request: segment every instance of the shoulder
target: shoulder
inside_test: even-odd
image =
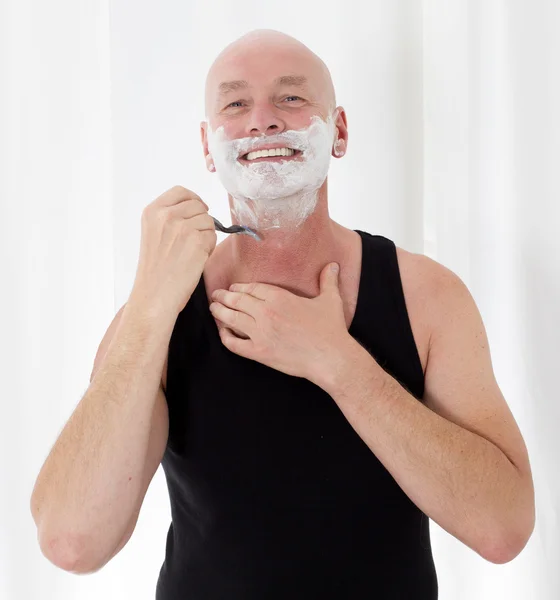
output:
[[[435,294],[439,295],[458,288],[466,288],[465,284],[457,274],[447,267],[426,255],[410,252],[400,247],[396,246],[397,260],[398,260],[401,277],[406,279],[407,285],[428,294]]]
[[[456,273],[444,265],[425,255],[411,252],[397,246],[396,251],[403,289],[408,308],[411,313],[411,320],[414,318],[422,323],[429,348],[433,336],[443,327],[459,315],[468,310],[477,312],[474,300],[467,286]]]

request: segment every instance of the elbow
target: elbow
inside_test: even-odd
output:
[[[40,536],[39,543],[42,554],[53,564],[59,568],[70,573],[82,575],[94,573],[98,571],[104,566],[105,562],[97,560],[92,553],[92,545],[89,536],[78,534],[59,536],[47,534]]]
[[[512,561],[514,559],[520,554],[526,544],[525,543],[520,545],[511,545],[503,544],[498,547],[495,547],[480,554],[488,561],[494,564],[505,564]]]
[[[479,554],[487,560],[495,564],[505,564],[512,561],[520,554],[527,544],[534,530],[534,519],[532,525],[529,529],[522,532],[516,531],[509,532],[509,535],[495,536],[495,542],[491,546],[486,548],[485,552]]]
[[[100,570],[108,561],[99,558],[98,544],[92,535],[81,533],[63,533],[64,529],[53,526],[52,521],[49,525],[49,515],[45,514],[45,510],[32,495],[30,506],[32,516],[37,528],[37,539],[41,552],[45,558],[54,565],[63,570],[75,574],[91,574]]]
[[[514,514],[509,521],[509,526],[507,527],[502,523],[498,533],[490,540],[490,544],[486,544],[486,552],[482,556],[494,564],[504,564],[510,562],[520,554],[527,544],[534,530],[536,517],[534,491],[531,479],[530,485],[524,486],[524,494],[519,494],[518,501]]]
[[[98,569],[94,568],[84,559],[85,551],[89,545],[86,536],[81,535],[67,536],[53,534],[46,526],[46,521],[45,508],[39,500],[37,496],[37,483],[30,499],[30,509],[33,520],[37,528],[37,539],[41,552],[45,558],[54,565],[63,570],[77,574],[84,574],[93,572]]]

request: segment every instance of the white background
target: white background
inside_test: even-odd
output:
[[[331,161],[329,207],[333,219],[348,227],[386,236],[407,250],[426,254],[455,271],[470,288],[486,324],[496,376],[528,445],[536,490],[537,522],[532,538],[519,557],[504,565],[490,564],[431,521],[432,543],[442,600],[551,600],[560,598],[559,437],[560,242],[558,238],[560,186],[557,176],[560,165],[560,2],[540,0],[370,0],[362,2],[224,2],[101,0],[4,0],[0,6],[0,265],[1,271],[0,320],[1,400],[0,433],[0,598],[8,600],[153,599],[171,513],[161,468],[149,488],[134,536],[120,554],[95,575],[75,576],[56,568],[41,555],[28,503],[35,479],[55,439],[88,386],[93,359],[104,331],[130,292],[138,259],[141,209],[175,184],[197,191],[220,221],[230,224],[227,197],[216,176],[205,169],[198,130],[204,115],[204,79],[209,65],[224,46],[253,28],[273,28],[295,36],[323,58],[331,70],[338,102],[348,112],[349,146],[345,158]]]

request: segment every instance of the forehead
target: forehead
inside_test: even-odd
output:
[[[290,86],[317,90],[320,86],[320,70],[312,56],[296,47],[277,47],[256,47],[239,49],[231,52],[217,60],[213,66],[208,78],[208,86],[207,90],[213,98],[218,99],[232,92],[267,86]]]

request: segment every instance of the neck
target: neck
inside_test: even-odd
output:
[[[230,235],[224,242],[224,259],[229,281],[242,283],[258,281],[314,295],[319,289],[318,275],[327,262],[335,261],[340,262],[342,258],[341,226],[329,219],[326,186],[320,189],[315,210],[295,229],[291,227],[266,229],[262,232],[255,228],[263,240],[258,241],[245,234]]]

